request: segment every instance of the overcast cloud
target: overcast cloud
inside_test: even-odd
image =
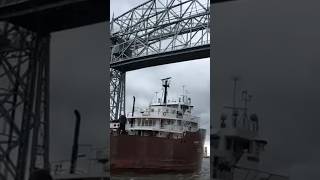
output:
[[[80,144],[90,144],[97,147],[106,147],[107,121],[106,107],[108,101],[106,97],[106,91],[109,86],[106,81],[107,70],[106,46],[106,23],[99,24],[58,32],[52,34],[51,49],[51,82],[50,95],[51,101],[50,105],[51,137],[51,160],[54,161],[64,159],[70,159],[75,123],[74,109],[78,109],[82,117],[80,129]],[[81,147],[80,151],[89,149]]]

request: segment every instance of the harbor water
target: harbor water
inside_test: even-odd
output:
[[[202,168],[200,172],[199,173],[189,174],[166,174],[146,175],[136,175],[130,174],[119,175],[111,177],[111,180],[209,180],[210,176],[210,158],[204,158],[202,161]]]

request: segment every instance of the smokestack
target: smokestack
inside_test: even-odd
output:
[[[76,117],[76,124],[74,134],[72,150],[71,162],[70,169],[70,174],[73,174],[75,172],[77,160],[78,154],[78,143],[80,127],[80,119],[81,121],[80,112],[79,114],[78,110],[74,110],[74,113]]]
[[[163,104],[166,105],[167,103],[167,98],[168,90],[167,92],[169,85],[169,80],[171,77],[163,79],[162,80],[162,84],[163,82],[162,86],[164,87],[164,95]]]
[[[133,96],[133,101],[132,114],[132,118],[134,116],[135,104],[135,96]]]

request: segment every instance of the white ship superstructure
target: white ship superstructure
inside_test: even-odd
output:
[[[248,113],[247,103],[250,101],[251,97],[246,90],[242,91],[242,99],[244,103],[243,107],[236,107],[236,83],[237,79],[234,80],[233,105],[224,107],[225,110],[231,111],[231,116],[225,113],[221,115],[219,126],[217,131],[212,136],[213,159],[212,174],[212,178],[215,180],[261,180],[288,180],[289,177],[280,175],[259,169],[259,165],[261,160],[260,158],[261,154],[264,150],[267,141],[260,137],[259,132],[259,120],[257,115],[253,113],[249,116]]]
[[[109,168],[107,158],[107,149],[106,147],[100,148],[94,148],[90,146],[89,150],[85,153],[79,153],[78,156],[77,166],[74,173],[70,173],[70,169],[71,165],[70,160],[65,160],[53,162],[51,162],[51,174],[55,180],[70,180],[74,179],[81,180],[88,180],[86,179],[95,180],[105,180],[109,179]]]
[[[170,77],[162,80],[164,89],[164,97],[157,99],[157,102],[154,102],[144,109],[139,111],[134,111],[130,113],[127,113],[126,118],[125,129],[129,135],[154,136],[161,137],[171,137],[175,139],[182,138],[183,134],[188,131],[191,132],[197,132],[199,129],[199,118],[192,115],[193,106],[191,104],[191,98],[184,94],[177,100],[167,101],[167,89],[169,86],[169,81]],[[118,127],[120,127],[120,122],[111,122],[110,127],[113,131],[117,131]]]

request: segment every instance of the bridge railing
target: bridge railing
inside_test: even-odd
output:
[[[199,46],[206,45],[210,44],[210,40],[200,40],[197,42],[185,44],[183,44],[172,46],[168,46],[165,48],[161,48],[155,49],[155,48],[144,51],[142,51],[141,47],[137,46],[131,46],[130,48],[131,54],[129,54],[123,53],[123,54],[116,57],[114,57],[113,62],[130,59],[133,58],[151,55],[157,54],[174,51],[183,49],[195,47]],[[124,46],[129,42],[125,42],[117,45],[118,46]],[[113,49],[113,51],[117,51],[117,49]],[[116,48],[118,47],[113,47]]]

